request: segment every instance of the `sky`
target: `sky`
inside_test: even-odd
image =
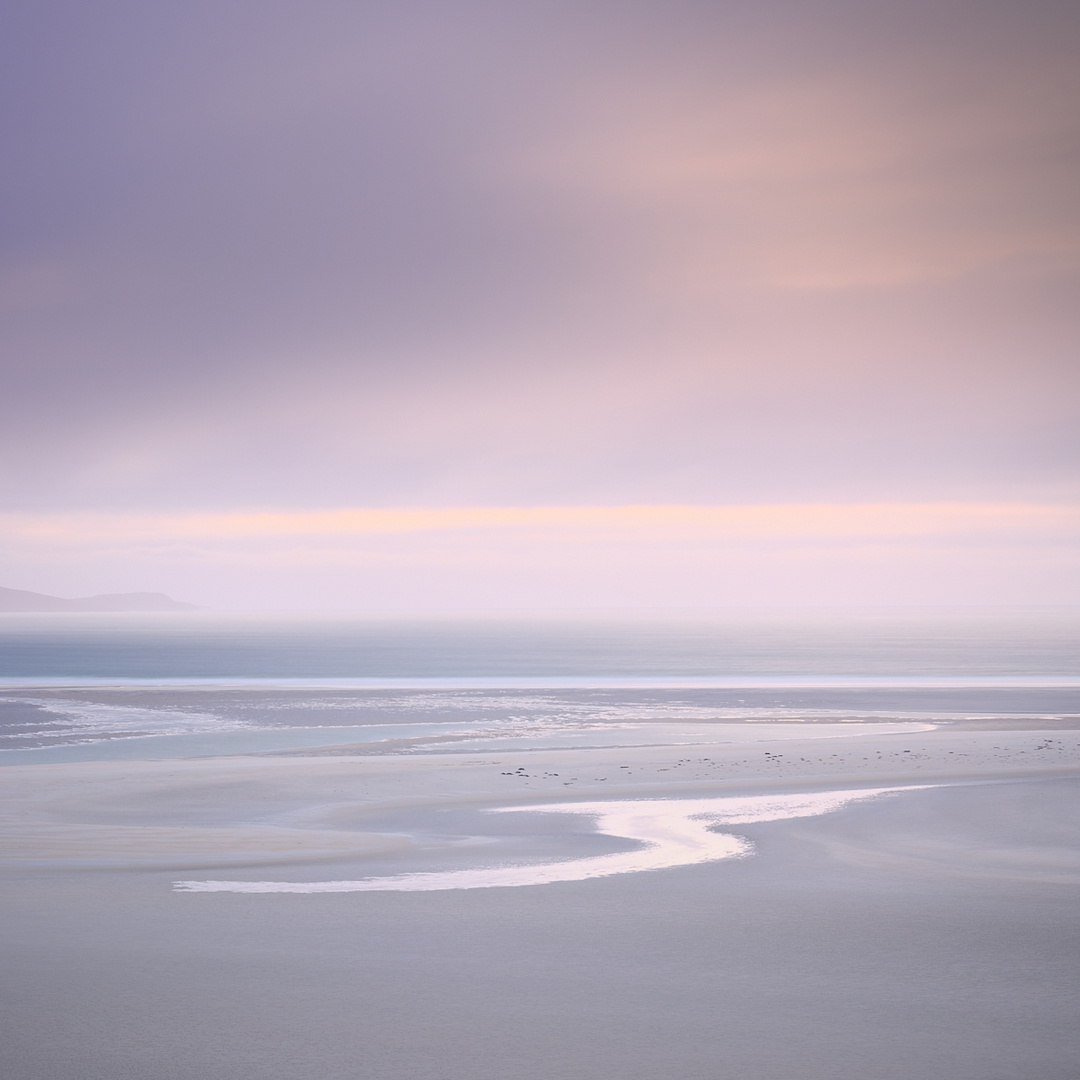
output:
[[[1080,274],[1080,8],[1070,2],[765,0],[472,2],[12,2],[0,14],[4,221],[0,245],[0,584],[63,595],[150,590],[214,607],[372,609],[931,604],[1080,604]]]

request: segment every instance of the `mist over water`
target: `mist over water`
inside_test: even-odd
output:
[[[1047,678],[1080,676],[1080,614],[959,615],[948,618],[890,617],[803,617],[712,620],[396,619],[175,615],[0,615],[0,680],[145,679],[441,679],[608,679],[612,680],[775,679]]]

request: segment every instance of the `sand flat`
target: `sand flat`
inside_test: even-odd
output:
[[[819,726],[811,732],[798,725],[740,726],[719,724],[693,744],[499,750],[486,754],[362,755],[341,747],[239,756],[29,765],[6,768],[0,795],[0,857],[6,861],[122,865],[132,861],[161,865],[311,862],[313,858],[348,860],[362,876],[365,857],[378,857],[381,868],[393,851],[412,864],[423,854],[435,857],[469,846],[456,831],[437,827],[434,815],[507,809],[524,804],[697,798],[834,789],[919,786],[1034,777],[1067,776],[1080,769],[1080,735],[1060,732],[938,729],[925,724]],[[479,849],[494,819],[473,813],[471,846]],[[512,850],[503,827],[499,856],[515,861],[528,856]]]
[[[365,755],[345,751],[22,765],[0,770],[2,1017],[0,1060],[6,1080],[114,1080],[118,1077],[357,1080],[611,1080],[919,1080],[944,1074],[959,1080],[1075,1080],[1080,1064],[1075,1022],[1080,964],[1080,736],[1063,730],[846,727],[832,738],[770,728],[767,738],[746,726],[739,739],[717,729],[714,743]],[[317,882],[491,871],[626,856],[642,850],[642,840],[601,832],[602,811],[737,799],[811,800],[829,792],[868,793],[882,787],[902,790],[799,816],[713,823],[715,832],[750,845],[743,856],[535,885],[403,891],[250,894],[174,891],[178,879]]]

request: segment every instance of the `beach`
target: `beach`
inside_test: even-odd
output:
[[[370,725],[321,731],[320,745],[280,746],[289,736],[254,728],[228,736],[248,740],[247,752],[191,756],[183,734],[116,741],[37,751],[38,759],[2,769],[5,1076],[18,1080],[133,1077],[536,1078],[678,1077],[682,1080],[913,1080],[945,1074],[965,1080],[1072,1080],[1080,1067],[1076,1030],[1080,868],[1080,729],[1071,714],[837,718],[819,711],[803,721],[694,717],[567,724],[544,733],[535,722],[446,730],[424,715],[424,732],[401,738]]]
[[[0,252],[0,985],[0,1080],[1080,1080],[1080,139],[1080,3],[1044,2],[529,2],[94,3],[6,4],[4,242]]]

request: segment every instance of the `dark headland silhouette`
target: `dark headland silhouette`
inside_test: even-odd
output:
[[[175,601],[161,593],[144,593],[102,594],[84,598],[66,599],[28,591],[0,587],[0,612],[139,612],[190,611],[199,610],[196,605]]]

